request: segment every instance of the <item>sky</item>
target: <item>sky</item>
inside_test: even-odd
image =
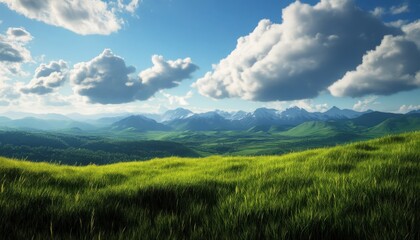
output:
[[[261,107],[274,108],[280,110],[295,106],[311,111],[324,111],[334,106],[362,111],[369,109],[403,113],[420,108],[420,2],[416,0],[322,0],[318,1],[254,0],[199,0],[69,0],[65,1],[45,0],[0,0],[0,113],[15,111],[38,113],[85,114],[110,113],[157,113],[182,106],[199,113],[216,109],[231,111],[251,111]]]

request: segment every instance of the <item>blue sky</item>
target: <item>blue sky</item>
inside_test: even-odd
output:
[[[285,108],[296,105],[311,111],[323,111],[333,106],[361,110],[372,109],[384,111],[403,112],[420,108],[420,64],[419,35],[420,1],[373,1],[323,0],[324,6],[318,1],[278,1],[236,0],[224,1],[158,0],[128,1],[119,0],[105,2],[76,0],[71,4],[61,6],[59,1],[48,0],[44,6],[27,5],[38,1],[20,1],[0,0],[0,112],[14,111],[67,113],[76,112],[87,114],[106,112],[157,112],[182,106],[195,111],[205,111],[214,109],[251,111],[259,107]],[[13,61],[1,55],[8,47],[21,56]],[[389,58],[383,57],[394,49],[396,53]],[[247,36],[240,47],[237,39]],[[346,17],[337,17],[337,12]]]

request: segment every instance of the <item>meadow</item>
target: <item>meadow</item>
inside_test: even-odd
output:
[[[327,148],[321,148],[275,156],[213,156],[202,158],[184,158],[172,157],[140,162],[131,162],[106,165],[70,166],[30,162],[0,157],[0,237],[7,239],[233,239],[420,239],[420,145],[420,131],[397,135],[392,135],[368,141]]]

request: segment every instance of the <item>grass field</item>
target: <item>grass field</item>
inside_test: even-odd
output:
[[[265,239],[420,239],[420,131],[329,148],[324,148],[276,156],[241,157],[173,158],[98,166],[73,167],[29,162],[0,158],[0,237],[7,239]]]

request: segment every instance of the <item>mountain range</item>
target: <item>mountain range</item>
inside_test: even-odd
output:
[[[368,128],[373,127],[387,120],[397,118],[408,116],[416,119],[420,116],[419,111],[413,111],[406,114],[397,114],[393,113],[377,112],[370,110],[364,112],[360,112],[348,109],[341,109],[334,107],[324,112],[309,112],[304,109],[296,107],[292,107],[283,111],[267,108],[259,108],[252,112],[236,111],[238,112],[229,112],[218,110],[201,113],[195,113],[187,109],[179,108],[173,110],[169,110],[162,114],[137,114],[135,115],[123,114],[119,116],[109,116],[96,118],[77,118],[83,120],[74,120],[69,116],[55,114],[31,115],[27,117],[15,119],[0,116],[0,127],[7,128],[16,128],[46,130],[98,130],[121,131],[136,131],[140,132],[149,131],[228,131],[232,130],[265,131],[287,131],[296,132],[295,128],[302,124],[306,124],[303,129],[313,126],[311,128],[326,128],[331,129],[334,124],[343,127],[357,126]],[[18,113],[14,113],[13,116],[23,116],[23,114]],[[382,127],[382,128],[393,129],[395,126]],[[410,124],[417,123],[410,120]]]

